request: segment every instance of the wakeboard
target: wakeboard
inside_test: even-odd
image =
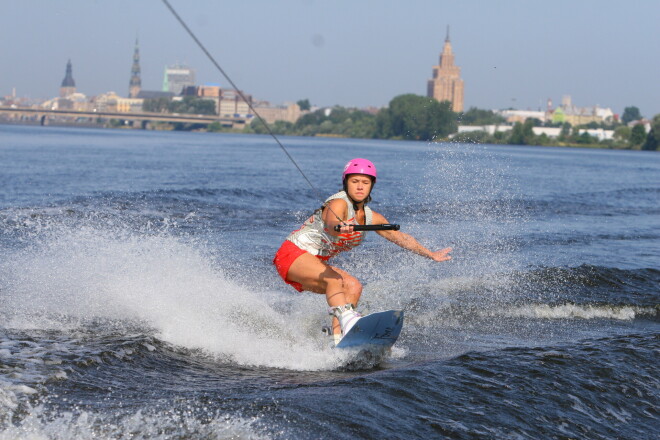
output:
[[[335,347],[339,349],[353,349],[361,351],[382,352],[390,348],[397,340],[402,329],[403,324],[404,312],[397,310],[391,310],[374,313],[361,317],[357,322],[341,340]]]

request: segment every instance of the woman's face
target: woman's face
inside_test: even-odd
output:
[[[363,174],[351,174],[346,177],[347,190],[349,197],[356,202],[361,202],[365,200],[369,195],[371,191],[373,185],[371,176]]]

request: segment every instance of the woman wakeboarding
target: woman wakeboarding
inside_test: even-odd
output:
[[[381,236],[403,248],[438,262],[450,260],[451,247],[433,252],[422,245],[413,237],[398,230],[398,225],[389,225],[384,216],[370,209],[367,205],[371,200],[371,192],[376,182],[377,174],[374,164],[367,159],[355,158],[346,163],[342,177],[343,190],[331,196],[325,201],[324,205],[305,221],[301,228],[291,233],[286,239],[276,254],[273,262],[282,279],[299,291],[308,291],[325,295],[333,321],[332,330],[336,343],[354,326],[361,316],[356,310],[362,291],[362,285],[357,279],[345,271],[329,264],[329,260],[340,252],[347,251],[359,245],[364,238],[365,230],[359,225],[374,225],[370,230],[375,230]],[[375,225],[381,225],[386,227],[379,228]]]
[[[365,230],[372,230],[401,247],[436,261],[446,261],[451,259],[451,247],[433,252],[421,245],[412,236],[398,231],[398,225],[389,225],[382,215],[373,211],[366,205],[371,199],[370,194],[376,181],[376,167],[367,159],[353,159],[346,165],[342,176],[343,190],[328,198],[318,210],[306,221],[300,229],[290,234],[276,254],[273,261],[281,277],[299,291],[308,291],[324,294],[333,316],[333,332],[336,343],[356,322],[361,316],[355,311],[362,291],[362,286],[357,279],[344,271],[327,263],[329,259],[340,252],[349,250],[361,243]],[[317,197],[321,201],[318,191],[266,122],[252,105],[252,101],[245,96],[167,0],[162,0],[164,4],[232,87],[300,173]]]

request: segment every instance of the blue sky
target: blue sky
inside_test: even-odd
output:
[[[571,95],[575,105],[611,107],[618,114],[627,106],[636,105],[646,117],[660,113],[660,24],[660,1],[560,0],[551,1],[513,0],[490,1],[400,0],[255,0],[251,1],[169,0],[243,91],[275,103],[308,98],[314,105],[384,106],[395,96],[405,93],[426,94],[426,85],[441,50],[448,24],[456,59],[465,82],[465,103],[466,107],[538,109],[550,98],[558,105],[563,95]],[[0,27],[2,70],[0,74],[0,95],[9,95],[15,86],[18,95],[48,98],[56,95],[70,57],[78,90],[90,96],[112,90],[127,95],[135,37],[139,36],[143,89],[160,89],[164,66],[179,61],[196,69],[198,82],[227,84],[159,0],[0,0],[3,19]]]

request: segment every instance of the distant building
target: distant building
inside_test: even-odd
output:
[[[125,98],[121,97],[116,102],[116,111],[123,113],[138,113],[142,112],[143,103],[144,99],[134,98]]]
[[[570,95],[566,95],[562,97],[562,105],[556,109],[548,111],[547,119],[551,119],[553,123],[569,123],[573,126],[585,125],[593,122],[597,123],[606,122],[606,123],[613,122],[615,118],[613,111],[609,108],[602,108],[598,106],[586,107],[578,107],[572,104],[572,100]]]
[[[617,117],[610,108],[603,108],[598,106],[586,107],[578,107],[572,104],[571,98],[568,94],[562,97],[562,104],[553,110],[552,105],[552,99],[547,99],[546,111],[524,110],[516,110],[512,109],[504,110],[494,110],[494,112],[505,118],[507,122],[513,124],[518,122],[523,123],[528,119],[537,119],[544,123],[550,122],[554,124],[559,124],[568,123],[574,126],[585,125],[593,122],[598,123],[610,123],[615,121]]]
[[[266,102],[262,102],[254,108],[267,123],[271,124],[277,121],[285,121],[295,123],[300,118],[303,113],[301,110],[299,105],[295,103],[290,103],[279,106],[273,106]]]
[[[45,101],[40,104],[40,107],[52,110],[62,110],[85,111],[89,110],[89,102],[86,96],[81,93],[76,92],[70,94],[65,97],[58,97]]]
[[[510,132],[514,127],[510,125],[486,125],[482,126],[458,126],[458,133],[465,134],[465,133],[484,132],[490,135],[493,135],[497,132]],[[543,134],[551,138],[557,138],[561,133],[561,127],[532,127],[532,130],[535,135],[539,136]],[[455,135],[449,136],[454,137]]]
[[[510,125],[494,125],[472,126],[467,126],[459,125],[458,128],[457,133],[485,132],[491,135],[497,132],[507,132],[511,131],[513,127]],[[448,136],[451,138],[455,136],[455,134]]]
[[[532,127],[532,130],[535,135],[539,136],[543,134],[551,138],[556,138],[560,136],[562,129],[561,127]]]
[[[230,89],[224,89],[217,85],[205,85],[203,86],[189,86],[184,88],[181,93],[185,96],[194,96],[199,98],[211,100],[215,102],[216,114],[222,117],[252,117],[248,103],[244,101],[240,94],[236,90]],[[252,95],[242,93],[249,103],[252,104]]]
[[[103,112],[138,113],[142,111],[143,99],[135,98],[126,98],[118,96],[116,93],[111,91],[97,96],[93,99],[93,107],[94,111]]]
[[[72,75],[72,67],[71,60],[68,60],[65,76],[61,84],[60,91],[60,97],[65,98],[69,96],[75,94],[76,90],[75,82]]]
[[[600,128],[596,129],[580,129],[579,134],[587,133],[587,134],[598,139],[598,141],[608,140],[612,140],[614,135],[614,130],[607,130]]]
[[[195,85],[195,71],[183,65],[176,64],[176,65],[166,67],[164,72],[163,85],[163,91],[167,92],[171,92],[175,95],[180,95],[185,87],[191,86]]]
[[[244,101],[236,90],[228,89],[221,89],[220,99],[219,97],[218,115],[222,117],[246,117],[251,114],[248,103]],[[252,95],[247,94],[243,94],[250,104],[252,101]]]
[[[490,135],[492,135],[497,132],[510,132],[514,127],[510,125],[485,125],[483,126],[458,126],[458,132],[456,133],[462,134],[480,132],[484,132]],[[600,141],[613,139],[614,130],[605,130],[601,128],[596,129],[580,129],[579,134],[587,133],[591,136],[596,138]],[[533,133],[538,136],[545,135],[550,138],[555,138],[559,137],[562,131],[562,127],[532,127]],[[451,134],[450,138],[456,136]]]
[[[635,127],[637,125],[643,125],[646,133],[648,134],[650,132],[651,128],[651,121],[647,119],[642,118],[642,119],[629,122],[627,126],[631,128]]]
[[[210,85],[194,86],[189,86],[185,87],[181,93],[184,96],[207,97],[210,98],[217,98],[221,95],[222,89],[219,85],[211,84]]]
[[[542,122],[546,122],[546,112],[542,111],[524,110],[496,110],[494,112],[502,116],[509,123],[514,123],[518,122],[523,123],[528,119],[537,119]]]
[[[72,72],[72,65],[71,60],[68,60],[66,68],[65,76],[61,84],[59,91],[59,97],[44,101],[38,104],[39,107],[54,110],[63,110],[86,111],[89,107],[89,101],[85,95],[76,91],[76,87]]]
[[[464,85],[463,81],[460,77],[460,68],[454,64],[454,57],[449,36],[449,28],[448,26],[444,47],[439,60],[439,65],[433,67],[433,78],[427,81],[427,96],[435,99],[439,101],[451,101],[453,112],[462,112],[464,109]]]
[[[136,38],[134,53],[133,58],[133,62],[131,70],[131,76],[129,84],[129,98],[137,98],[141,90],[141,75],[139,51],[138,41]]]
[[[145,99],[171,99],[181,91],[174,93],[170,91],[152,90],[144,90],[141,86],[141,71],[140,64],[139,43],[136,38],[131,71],[131,76],[129,84],[129,98],[121,98],[117,96],[112,92],[107,92],[108,97],[102,99],[109,100],[110,104],[106,104],[112,109],[106,111],[112,111],[125,112],[123,111],[137,112],[142,111],[142,104]],[[166,73],[165,80],[167,80],[167,68]],[[164,81],[164,88],[166,85]],[[173,80],[177,79],[172,77]],[[169,88],[169,83],[167,85]]]
[[[105,92],[107,93],[100,94],[94,97],[92,103],[93,111],[102,112],[116,112],[117,108],[116,101],[121,98],[114,92]]]

